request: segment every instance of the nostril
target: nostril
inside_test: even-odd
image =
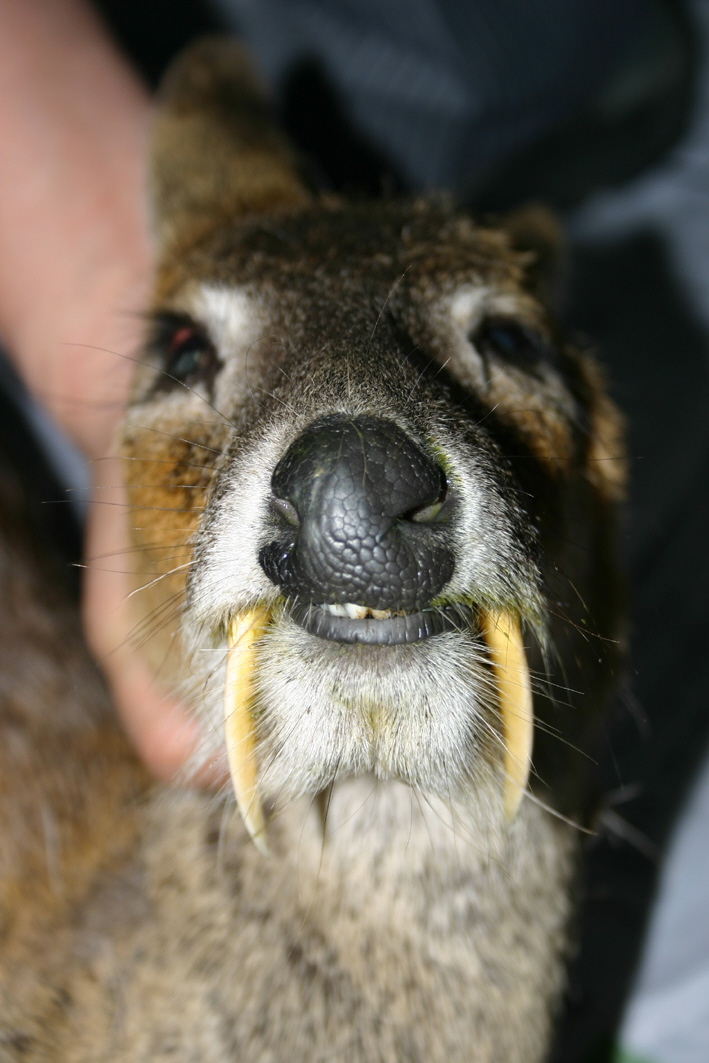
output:
[[[285,587],[292,583],[294,579],[293,562],[292,557],[295,547],[295,540],[288,541],[274,541],[263,546],[259,553],[259,562],[266,575],[275,585]]]
[[[295,527],[300,527],[300,518],[296,507],[286,499],[280,498],[273,496],[270,501],[272,511],[289,525]]]
[[[414,523],[427,524],[432,524],[447,514],[446,502],[448,497],[448,484],[445,483],[438,498],[432,502],[414,507],[403,514],[401,519],[407,521]]]
[[[410,511],[401,518],[414,523],[428,524],[434,522],[439,515],[443,506],[442,501],[437,501],[432,504],[420,507]]]

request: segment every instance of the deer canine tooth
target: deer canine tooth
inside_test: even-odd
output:
[[[518,619],[506,612],[498,613],[481,612],[481,633],[488,650],[496,682],[504,743],[503,771],[504,775],[504,811],[508,820],[514,820],[527,785],[531,764],[533,736],[533,707],[530,677]]]
[[[265,630],[269,618],[267,610],[258,607],[241,613],[229,624],[224,710],[225,736],[230,774],[237,804],[245,825],[256,846],[264,855],[268,855],[263,812],[258,790],[255,730],[252,711],[254,697],[255,643]]]

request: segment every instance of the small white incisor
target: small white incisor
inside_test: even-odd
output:
[[[258,770],[255,730],[253,714],[256,643],[265,630],[269,619],[266,609],[258,607],[243,612],[232,620],[229,627],[224,708],[225,736],[231,780],[240,812],[249,833],[257,847],[264,855],[268,855],[264,816],[258,789]]]

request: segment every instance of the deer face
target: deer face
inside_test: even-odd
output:
[[[528,219],[490,229],[437,203],[345,204],[306,197],[267,125],[261,139],[228,120],[236,158],[227,162],[204,148],[215,113],[200,79],[189,97],[179,79],[156,142],[173,146],[157,161],[158,186],[178,143],[183,166],[217,165],[194,200],[175,202],[165,176],[157,205],[165,242],[152,329],[124,439],[129,465],[138,544],[156,571],[145,598],[147,616],[175,615],[167,629],[179,682],[186,682],[216,756],[226,730],[229,763],[239,803],[252,835],[263,840],[262,798],[284,802],[362,773],[402,782],[425,794],[477,804],[493,822],[514,816],[528,784],[534,713],[558,727],[560,701],[573,744],[590,734],[607,681],[607,668],[597,663],[615,632],[615,604],[606,592],[611,577],[611,511],[619,493],[617,424],[592,362],[563,341],[544,304],[539,266],[546,237]],[[271,152],[274,201],[258,167]],[[187,114],[194,135],[188,147],[175,131]],[[249,185],[248,152],[260,177]]]

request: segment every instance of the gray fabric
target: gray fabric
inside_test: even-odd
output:
[[[412,186],[467,189],[477,177],[569,115],[602,86],[638,28],[648,6],[644,0],[494,0],[478,3],[462,0],[214,0],[232,24],[249,42],[271,84],[281,91],[292,71],[304,61],[316,59],[354,125]]]
[[[644,460],[636,473],[638,505],[642,508],[634,536],[632,563],[645,582],[656,580],[660,560],[681,544],[689,526],[707,527],[709,425],[709,213],[709,65],[703,62],[693,118],[686,137],[668,160],[623,190],[594,198],[575,218],[576,236],[598,246],[650,230],[662,237],[687,307],[705,333],[700,359],[693,359],[679,336],[666,347],[661,364],[644,366],[644,372],[657,375],[652,407],[645,412]],[[621,1034],[621,1043],[636,1055],[661,1063],[705,1063],[709,1058],[709,763],[705,763],[668,857],[642,963]],[[643,622],[655,627],[657,661],[647,684],[658,683],[657,674],[667,674],[662,690],[673,690],[664,729],[653,736],[654,758],[648,773],[663,782],[663,753],[681,737],[687,747],[693,743],[690,700],[704,736],[709,715],[706,530],[685,556],[686,579],[675,578],[672,608],[663,608],[657,597],[648,601],[652,611]],[[695,0],[689,6],[705,56],[709,48],[709,1]]]
[[[621,1034],[622,1043],[634,1052],[662,1063],[705,1063],[709,1058],[709,767],[708,763],[689,805],[670,854],[650,932],[646,954]]]

